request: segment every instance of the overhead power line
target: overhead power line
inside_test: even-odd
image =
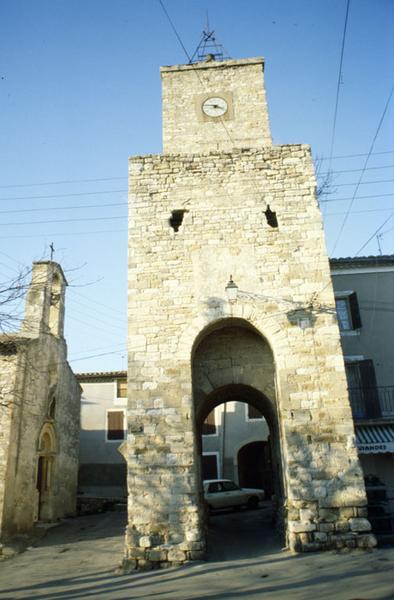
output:
[[[340,60],[338,72],[338,76],[336,92],[336,96],[334,114],[332,130],[330,149],[329,160],[329,169],[330,171],[334,146],[336,129],[340,87],[342,82],[342,72],[345,44],[349,11],[350,4],[350,0],[347,0],[347,4],[344,25],[342,41],[341,48]]]
[[[80,231],[82,232],[54,232],[38,234],[25,234],[5,236],[3,234],[1,237],[2,240],[7,239],[44,238],[46,239],[59,236],[63,237],[76,236],[82,236],[100,234],[116,233],[121,234],[127,234],[127,228],[124,229],[110,230]]]
[[[386,102],[381,116],[373,138],[368,154],[367,154],[359,180],[356,186],[352,197],[350,201],[348,209],[345,215],[338,234],[332,250],[332,254],[333,254],[341,237],[348,218],[351,211],[352,206],[357,194],[358,190],[360,184],[375,144],[377,138],[384,120],[389,105],[394,91],[394,85],[390,92]]]
[[[394,182],[393,178],[388,180],[377,180],[360,182],[359,185],[367,185],[376,184],[389,183]],[[356,185],[357,182],[351,182],[349,183],[338,183],[332,184],[335,186],[333,187],[338,187],[351,186]]]
[[[369,243],[372,239],[374,239],[381,229],[391,220],[394,215],[393,211],[389,216],[373,233],[367,240],[359,249],[355,254],[355,256],[359,256],[358,255]]]
[[[33,225],[42,224],[59,223],[72,222],[93,221],[127,219],[127,215],[122,216],[118,216],[96,217],[91,217],[71,219],[49,220],[38,221],[30,222],[32,221],[24,222],[16,222],[0,223],[0,226],[8,226]]]
[[[330,199],[330,198],[324,200],[320,200],[320,203],[327,203],[332,202],[345,201],[357,199],[358,200],[374,198],[391,197],[393,197],[394,195],[393,193],[388,193],[386,194],[377,194],[358,196],[355,199],[354,195],[349,197],[339,198],[334,198]]]
[[[79,296],[84,299],[90,302],[103,307],[107,310],[110,310],[119,314],[123,314],[122,312],[115,308],[99,301],[91,298],[88,296],[79,292],[78,292],[74,289],[72,289],[72,293],[75,295]]]
[[[46,208],[45,206],[38,208],[20,209],[0,210],[0,214],[16,213],[33,212],[43,212],[50,211],[84,209],[101,208],[108,207],[127,206],[127,202],[122,202],[118,203],[111,203],[87,205],[76,205],[56,207],[51,206]]]
[[[182,48],[190,64],[192,60],[184,45],[180,36],[162,0],[158,0],[161,7],[166,17]]]
[[[318,176],[319,177],[327,176],[329,174],[333,175],[335,174],[339,174],[357,172],[373,170],[379,170],[383,169],[394,168],[394,165],[385,165],[383,166],[367,167],[364,169],[361,168],[357,169],[352,169],[338,170],[332,171],[320,172]]]
[[[127,206],[127,201],[120,202],[97,204],[90,204],[58,206],[45,206],[30,208],[12,209],[0,210],[0,214],[30,213],[37,212],[72,210],[94,209],[101,208]],[[359,185],[367,185],[389,183],[394,182],[393,178],[388,180],[377,180],[362,182]],[[338,183],[333,186],[335,187],[342,187],[356,185],[355,181],[348,183]],[[320,200],[321,204],[328,201],[335,201],[338,199],[334,199],[330,200]],[[264,188],[267,192],[273,189],[277,192],[277,188]],[[293,188],[295,192],[300,191],[296,188]],[[379,197],[379,195],[375,195],[372,197]],[[291,191],[289,188],[287,191]]]
[[[117,193],[124,193],[129,191],[126,189],[118,189],[116,190],[111,190],[84,192],[70,193],[64,194],[46,195],[30,196],[12,197],[8,197],[0,198],[0,201],[29,200],[42,199],[60,198],[82,196],[93,195],[97,195]]]
[[[8,184],[0,185],[0,189],[22,188],[46,186],[51,185],[57,185],[81,183],[88,183],[121,180],[127,181],[127,175],[122,176],[117,176],[100,178],[78,179],[72,179],[51,181],[26,183],[22,184]],[[352,154],[354,155],[333,156],[332,159],[359,157],[367,156],[365,154]],[[332,170],[331,173],[343,173],[360,171],[362,169],[351,169],[347,170]],[[390,168],[394,167],[394,165],[387,165],[379,167],[369,167],[365,170]],[[391,151],[372,153],[371,156],[382,154],[390,154],[394,153],[394,150]],[[329,157],[319,157],[319,161],[329,160]],[[321,175],[327,174],[322,172]]]
[[[332,160],[337,159],[354,158],[359,157],[372,156],[390,154],[394,154],[394,150],[387,150],[389,151],[384,151],[368,153],[349,154],[345,155],[339,155],[331,157]],[[330,159],[329,155],[328,157],[319,157],[319,160],[322,161],[326,160],[330,160]]]
[[[380,208],[372,209],[356,210],[351,213],[353,214],[360,214],[367,213],[384,212],[393,211],[394,209],[393,207],[390,207],[386,208]],[[339,212],[327,213],[326,212],[325,217],[334,216],[340,216],[346,214],[346,211],[341,211],[343,212]]]
[[[29,183],[21,184],[8,184],[0,185],[0,189],[23,187],[48,186],[47,185],[71,184],[78,183],[87,183],[108,181],[115,180],[123,180],[127,179],[127,175],[123,176],[111,177],[100,178],[78,179],[72,179],[52,181],[40,182]]]

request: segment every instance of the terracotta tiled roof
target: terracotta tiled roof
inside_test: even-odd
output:
[[[121,378],[127,378],[127,371],[123,370],[121,371],[97,372],[76,373],[75,376],[79,381],[100,380],[111,380]]]
[[[330,258],[330,264],[331,268],[339,269],[342,268],[360,268],[364,267],[389,266],[394,265],[394,255],[380,255],[378,256],[350,257],[336,258]]]

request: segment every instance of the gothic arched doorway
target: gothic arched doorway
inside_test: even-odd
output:
[[[51,520],[52,516],[52,488],[54,465],[56,449],[56,437],[54,429],[51,423],[45,423],[41,431],[38,442],[37,461],[36,484],[37,493],[36,514],[36,520]]]

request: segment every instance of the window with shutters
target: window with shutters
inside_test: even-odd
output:
[[[349,395],[353,416],[356,419],[368,419],[379,418],[381,414],[378,391],[375,372],[373,361],[369,359],[347,362],[345,356],[345,364]]]
[[[336,310],[339,328],[341,332],[347,332],[360,329],[362,325],[361,323],[360,312],[356,292],[340,292],[336,294],[335,302],[336,304]]]
[[[213,435],[217,435],[216,418],[215,413],[215,409],[209,413],[204,422],[203,425],[202,431],[202,435],[206,436]]]
[[[121,441],[125,439],[125,412],[122,410],[107,410],[107,416],[106,439],[108,441]]]

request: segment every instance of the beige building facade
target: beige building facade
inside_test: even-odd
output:
[[[76,503],[80,409],[80,387],[67,361],[67,349],[64,337],[64,305],[66,281],[60,265],[51,261],[33,263],[32,281],[27,294],[25,316],[21,329],[16,334],[2,334],[0,338],[0,522],[2,538],[18,533],[26,533],[38,521],[52,521],[75,513]]]
[[[129,521],[126,536],[126,563],[128,567],[147,568],[202,558],[205,554],[205,520],[201,480],[201,433],[203,421],[214,407],[228,401],[245,401],[263,413],[269,427],[276,470],[275,495],[286,545],[295,551],[374,545],[366,512],[366,495],[356,447],[334,300],[310,149],[307,145],[272,146],[263,83],[263,58],[162,67],[164,154],[132,157],[129,164],[129,381],[127,461],[128,465]],[[227,296],[228,284],[230,277],[237,286],[233,298]]]

